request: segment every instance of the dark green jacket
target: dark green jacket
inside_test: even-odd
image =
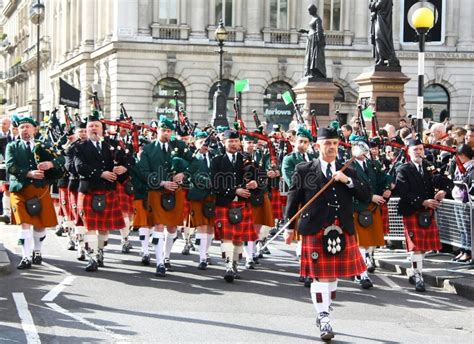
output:
[[[138,162],[137,160],[135,164],[130,171],[131,181],[134,187],[135,191],[134,197],[137,201],[138,200],[146,199],[148,190],[146,180],[142,179],[141,172],[140,174]]]
[[[51,184],[55,181],[51,179],[36,180],[27,177],[27,172],[38,169],[33,153],[29,151],[21,139],[8,143],[6,150],[6,168],[9,174],[10,185],[9,188],[11,192],[18,192],[28,185],[34,185],[38,187],[42,187]],[[59,169],[63,168],[65,162],[63,156],[58,156],[50,160],[53,164],[55,169]],[[35,145],[39,144],[44,145],[45,148],[50,148],[50,145],[35,139]]]
[[[282,164],[282,177],[284,178],[285,182],[288,186],[291,186],[291,179],[296,167],[299,163],[304,162],[304,160],[302,154],[298,152],[293,152],[284,157]],[[307,153],[310,160],[314,159],[315,157],[312,153]]]
[[[188,200],[196,200],[200,201],[205,199],[207,197],[212,193],[212,185],[210,175],[210,168],[208,167],[206,162],[201,154],[196,153],[186,172],[187,176],[189,176],[189,190],[187,196]],[[216,156],[209,152],[209,161],[212,161],[212,157]]]

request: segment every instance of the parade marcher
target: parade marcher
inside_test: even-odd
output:
[[[11,220],[11,207],[10,203],[9,180],[8,174],[4,165],[0,170],[0,190],[2,193],[2,213],[0,216],[0,222],[5,222],[3,223],[9,224]],[[13,141],[19,138],[13,132],[12,122],[10,118],[6,117],[1,120],[0,145],[0,151],[3,160],[6,160],[6,148],[8,143]],[[17,128],[14,129],[17,131]]]
[[[196,228],[196,243],[199,247],[199,259],[198,270],[206,270],[210,260],[208,256],[208,252],[213,240],[214,232],[214,218],[215,198],[212,192],[212,185],[210,175],[211,161],[215,155],[209,150],[209,134],[204,131],[196,130],[194,134],[196,150],[194,154],[193,159],[187,171],[190,177],[190,183],[187,197],[190,203],[189,225]]]
[[[434,212],[439,206],[446,194],[446,181],[444,176],[437,175],[436,179],[428,168],[428,163],[424,161],[424,149],[423,145],[419,139],[410,139],[408,145],[408,153],[411,161],[400,166],[397,171],[396,182],[397,193],[400,198],[398,206],[398,211],[403,217],[404,231],[406,242],[407,251],[411,253],[411,261],[413,270],[413,274],[408,281],[416,286],[416,291],[425,292],[425,287],[422,275],[422,269],[424,253],[428,251],[441,249],[438,227],[434,216]]]
[[[171,135],[175,127],[173,121],[162,115],[160,117],[156,140],[146,145],[143,149],[139,164],[139,169],[142,175],[143,180],[147,180],[147,184],[149,189],[147,203],[152,215],[152,223],[154,230],[152,237],[152,242],[155,246],[156,264],[156,276],[161,277],[166,276],[166,271],[172,271],[170,256],[173,245],[177,235],[177,226],[183,225],[184,193],[181,187],[184,177],[183,171],[175,173],[172,170],[172,153],[176,147],[177,143],[180,142],[184,145],[182,141],[171,141]]]
[[[250,204],[248,200],[251,195],[251,190],[257,189],[257,181],[249,179],[245,176],[243,155],[239,151],[241,143],[238,132],[234,130],[227,130],[223,135],[225,150],[225,154],[214,157],[211,163],[211,178],[216,199],[215,218],[215,231],[216,239],[222,240],[221,248],[223,257],[226,263],[226,270],[224,278],[228,283],[233,282],[234,278],[240,278],[238,271],[238,262],[241,257],[244,242],[255,241],[257,237],[252,224],[252,217]]]
[[[305,204],[333,177],[335,181],[315,200],[302,212],[299,220],[298,231],[303,236],[303,243],[301,261],[301,275],[315,279],[311,284],[311,297],[317,313],[317,325],[320,329],[320,335],[323,340],[329,340],[334,337],[329,317],[330,306],[335,297],[337,286],[337,279],[343,277],[350,277],[361,274],[367,268],[359,252],[355,235],[352,211],[354,198],[364,201],[369,200],[370,192],[366,184],[358,179],[355,171],[349,167],[343,172],[339,171],[342,167],[336,160],[337,156],[339,139],[337,131],[333,128],[319,128],[317,141],[320,158],[297,165],[292,178],[285,215],[287,219],[292,218],[299,208]],[[293,234],[290,230],[285,235],[288,243]]]
[[[6,167],[10,177],[11,208],[15,224],[21,225],[20,242],[22,249],[22,259],[17,268],[22,269],[30,268],[32,263],[38,265],[42,263],[41,251],[43,242],[46,236],[46,228],[57,226],[56,214],[50,192],[50,185],[55,181],[48,178],[54,170],[62,170],[64,163],[64,157],[53,154],[48,144],[34,139],[36,123],[32,118],[27,116],[14,119],[19,129],[20,139],[9,143],[6,150]],[[39,161],[38,155],[49,156],[49,160]]]
[[[74,165],[80,177],[78,191],[77,208],[86,229],[85,242],[89,261],[85,269],[90,272],[104,266],[104,249],[108,241],[109,231],[123,229],[125,226],[116,191],[116,185],[117,177],[127,172],[131,167],[131,162],[127,160],[125,155],[115,157],[113,146],[103,139],[103,126],[95,112],[88,119],[86,128],[88,139],[77,144],[74,148]]]
[[[356,231],[360,253],[366,262],[367,268],[360,276],[356,276],[356,281],[358,281],[363,289],[367,289],[372,288],[373,284],[366,271],[373,273],[375,269],[375,262],[373,259],[373,251],[378,246],[384,246],[384,232],[381,208],[391,195],[391,184],[392,179],[389,175],[382,171],[382,167],[378,161],[371,159],[364,155],[359,155],[351,165],[356,172],[358,179],[370,188],[371,197],[370,201],[354,200],[354,224]],[[362,144],[367,144],[363,138],[361,138]],[[352,149],[358,149],[357,146]]]

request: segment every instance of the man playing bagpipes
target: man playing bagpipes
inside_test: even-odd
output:
[[[3,222],[7,224],[11,223],[11,211],[8,175],[4,164],[0,170],[0,192],[2,192],[2,208],[3,212],[0,216],[0,222]],[[13,141],[17,139],[18,129],[13,126],[10,117],[6,117],[1,119],[0,144],[0,154],[2,155],[2,159],[5,160],[6,158],[6,148],[8,143]],[[13,130],[16,130],[16,135],[14,134]],[[3,160],[3,165],[5,162]]]
[[[323,340],[331,340],[334,336],[329,317],[330,306],[335,297],[337,286],[337,279],[361,274],[366,268],[365,263],[359,252],[354,227],[352,210],[354,198],[364,201],[369,200],[370,194],[369,189],[366,184],[358,179],[355,171],[347,164],[343,167],[336,162],[339,138],[336,130],[332,128],[319,128],[317,138],[319,158],[297,165],[291,181],[285,215],[287,219],[294,220],[299,208],[302,207],[298,230],[302,236],[301,275],[315,279],[311,284],[311,297],[317,313],[317,325],[320,329],[320,335]],[[285,237],[288,243],[291,239],[292,233],[286,232]]]
[[[416,292],[425,292],[425,287],[422,275],[422,269],[424,253],[428,251],[441,249],[438,227],[434,216],[434,212],[439,206],[451,184],[446,177],[439,175],[433,176],[431,169],[424,158],[424,147],[422,143],[419,139],[410,139],[408,142],[408,153],[410,161],[399,167],[397,171],[396,182],[396,189],[400,199],[398,206],[398,212],[403,216],[404,232],[406,240],[407,251],[411,253],[411,259],[413,274],[409,279],[410,283],[415,285]]]
[[[123,229],[125,225],[116,190],[117,178],[129,171],[133,164],[128,155],[115,155],[115,148],[103,138],[104,129],[96,111],[88,119],[86,128],[88,139],[79,143],[74,149],[74,165],[80,177],[78,192],[77,208],[86,229],[85,241],[89,261],[86,267],[86,271],[95,271],[104,266],[104,249],[107,244],[109,231]]]
[[[252,220],[251,207],[249,201],[251,195],[251,191],[258,187],[256,180],[249,179],[245,176],[243,155],[239,152],[241,144],[239,133],[234,130],[227,130],[223,136],[223,143],[225,147],[225,154],[214,157],[211,163],[211,178],[213,185],[213,190],[216,198],[215,221],[215,235],[217,240],[222,240],[221,248],[223,257],[225,259],[226,267],[224,278],[229,283],[240,277],[238,270],[238,262],[241,258],[243,243],[247,241],[255,241],[257,236],[253,227]]]
[[[357,177],[360,181],[364,182],[366,186],[370,188],[371,197],[369,201],[365,201],[354,199],[354,224],[357,236],[360,253],[365,260],[368,269],[359,276],[356,276],[356,281],[358,281],[363,289],[367,289],[372,288],[373,284],[366,271],[373,273],[375,269],[374,261],[371,259],[373,250],[378,246],[384,246],[384,231],[382,219],[381,207],[391,195],[391,190],[392,178],[383,171],[379,162],[370,158],[365,155],[359,155],[352,164],[352,168],[356,171]],[[367,145],[367,153],[370,154],[367,140],[363,137],[358,137],[352,141],[357,142]]]
[[[152,215],[152,223],[154,230],[152,237],[152,242],[155,246],[156,262],[157,267],[155,275],[159,277],[166,277],[166,271],[171,271],[170,253],[177,235],[177,226],[183,225],[184,195],[181,185],[185,176],[183,172],[188,167],[181,164],[185,162],[179,155],[192,154],[183,142],[178,140],[171,140],[171,135],[175,127],[173,121],[162,115],[159,121],[159,127],[157,131],[157,139],[143,148],[139,164],[139,170],[149,189],[147,203]]]
[[[193,155],[193,159],[190,164],[187,170],[190,179],[189,190],[187,194],[187,198],[190,202],[189,227],[196,227],[196,243],[199,247],[199,259],[198,270],[206,270],[210,260],[208,256],[208,252],[213,240],[214,232],[215,197],[213,194],[211,179],[211,162],[215,155],[209,148],[212,139],[206,131],[196,130],[194,134],[196,150]]]
[[[46,228],[57,226],[56,214],[50,192],[50,186],[59,175],[55,172],[63,170],[64,158],[53,153],[50,149],[50,144],[34,139],[36,128],[36,122],[30,117],[24,117],[14,117],[13,119],[18,127],[21,139],[8,143],[6,151],[6,168],[9,173],[12,215],[15,224],[21,225],[20,242],[23,257],[17,268],[22,269],[31,268],[31,263],[38,265],[42,263],[41,251],[43,242],[46,236]]]

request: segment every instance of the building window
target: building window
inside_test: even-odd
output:
[[[177,24],[177,20],[178,16],[177,17],[178,9],[178,0],[159,0],[159,21],[158,19],[159,24]]]
[[[324,30],[331,31],[341,31],[340,23],[341,25],[341,13],[342,15],[341,7],[341,0],[324,0],[323,19],[323,24]]]
[[[227,112],[226,110],[227,115],[233,113],[233,106],[235,94],[233,81],[227,79],[223,79],[222,81],[221,88],[222,91],[226,97],[227,101]],[[209,113],[212,114],[213,112],[213,102],[214,94],[216,91],[218,82],[216,82],[211,88],[209,94],[209,107],[208,105]]]
[[[165,78],[160,80],[154,88],[152,98],[152,104],[158,118],[161,115],[165,115],[170,118],[174,118],[175,111],[174,98],[174,90],[178,91],[178,99],[179,105],[185,108],[186,98],[186,92],[184,86],[177,79],[171,78]]]
[[[219,23],[220,19],[222,19],[224,23],[224,26],[233,27],[233,0],[216,0],[216,4],[215,13],[216,17],[215,19],[215,23]]]
[[[281,95],[289,90],[292,95],[293,99],[295,99],[295,95],[291,87],[288,83],[282,81],[278,81],[269,85],[264,94],[264,117],[267,124],[267,130],[271,131],[274,124],[279,124],[284,130],[288,129],[289,125],[293,118],[294,108],[292,105],[286,105]]]
[[[270,0],[270,24],[272,28],[284,29],[288,29],[288,0]],[[253,0],[251,1],[257,1]]]
[[[450,109],[450,97],[448,92],[442,85],[438,84],[433,84],[425,88],[424,93],[424,108],[423,112],[425,118],[429,118],[434,121],[439,122],[443,121],[446,116],[449,117]]]

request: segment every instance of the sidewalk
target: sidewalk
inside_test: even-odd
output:
[[[11,263],[9,257],[3,244],[1,242],[0,244],[0,275],[7,274],[11,272]]]
[[[440,253],[441,254],[428,254],[423,263],[423,277],[426,284],[442,288],[448,291],[474,301],[474,265],[468,265],[461,263],[451,262],[452,255]],[[405,250],[399,250],[377,249],[375,256],[376,261],[381,268],[398,273],[402,275],[407,275],[407,270],[411,270],[411,262],[407,259],[408,255]]]

